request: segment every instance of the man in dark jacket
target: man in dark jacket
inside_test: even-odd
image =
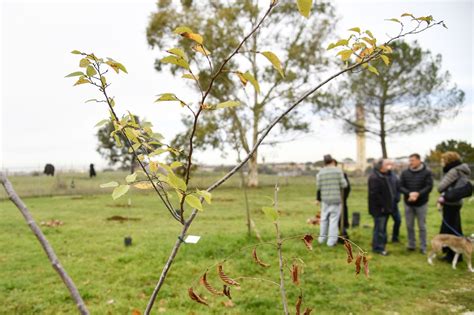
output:
[[[392,233],[392,243],[399,243],[399,232],[401,224],[401,217],[399,209],[398,204],[401,199],[400,186],[400,181],[397,175],[393,169],[394,164],[392,160],[388,160],[388,171],[386,175],[389,180],[393,194],[393,204],[392,211],[390,215],[394,221]]]
[[[374,220],[374,226],[372,244],[372,251],[381,255],[385,256],[389,253],[385,249],[385,245],[387,241],[386,227],[388,216],[391,213],[393,205],[393,194],[389,180],[386,175],[388,171],[388,161],[381,159],[375,163],[373,171],[369,177],[368,182],[368,194],[369,212],[372,216]]]
[[[416,240],[414,227],[415,223],[415,217],[417,218],[419,229],[420,247],[421,253],[426,254],[426,217],[428,205],[429,195],[433,187],[432,173],[421,161],[420,155],[415,153],[409,156],[409,168],[402,172],[400,180],[400,191],[404,194],[405,208],[405,214],[408,236],[408,250],[413,251],[416,247]]]

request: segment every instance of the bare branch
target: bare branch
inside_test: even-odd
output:
[[[75,302],[80,314],[85,315],[90,314],[76,286],[60,262],[52,247],[32,217],[27,207],[15,191],[11,183],[3,172],[0,172],[0,181],[4,187],[10,200],[11,200],[20,211],[31,230],[38,240],[46,254],[52,266],[66,286],[71,296]]]

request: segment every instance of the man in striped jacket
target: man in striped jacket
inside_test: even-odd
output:
[[[327,246],[335,246],[337,243],[339,233],[338,224],[341,213],[342,205],[342,190],[348,186],[341,169],[337,168],[334,159],[329,155],[324,155],[324,161],[325,167],[318,173],[316,178],[317,184],[317,191],[320,191],[320,198],[317,202],[321,201],[321,214],[319,243],[323,243],[327,241]]]

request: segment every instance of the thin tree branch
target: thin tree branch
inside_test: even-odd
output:
[[[27,207],[15,191],[11,183],[3,172],[0,172],[0,181],[4,187],[10,200],[11,200],[20,211],[31,230],[38,240],[46,254],[52,266],[66,286],[79,311],[80,314],[85,315],[90,314],[76,286],[60,262],[52,247],[32,217]]]

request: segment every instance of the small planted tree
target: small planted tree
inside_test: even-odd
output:
[[[113,188],[112,197],[116,199],[126,194],[133,187],[153,190],[167,212],[182,225],[175,243],[158,280],[145,310],[145,314],[149,314],[186,236],[188,230],[200,212],[204,210],[205,204],[212,201],[211,192],[235,174],[243,165],[249,161],[262,143],[274,128],[288,117],[293,110],[335,78],[355,70],[367,71],[378,74],[375,64],[379,59],[390,60],[391,44],[398,39],[424,31],[442,23],[434,21],[432,17],[415,17],[410,14],[403,14],[406,25],[402,27],[399,34],[382,43],[378,43],[370,31],[354,27],[348,37],[331,44],[328,48],[340,50],[336,53],[346,65],[325,79],[316,82],[281,108],[261,131],[256,141],[241,162],[221,178],[207,188],[203,187],[191,188],[190,183],[197,128],[205,112],[219,111],[242,106],[244,101],[235,99],[230,94],[227,100],[213,100],[210,96],[218,80],[227,72],[237,73],[234,79],[242,81],[240,74],[248,73],[247,67],[237,62],[230,62],[239,58],[246,58],[241,53],[245,44],[258,33],[271,14],[278,9],[278,1],[272,0],[260,4],[262,9],[257,19],[248,25],[235,45],[225,57],[219,57],[213,60],[212,53],[207,44],[211,39],[202,36],[197,29],[193,29],[188,26],[180,26],[173,30],[174,36],[185,39],[185,44],[195,47],[192,53],[186,53],[182,47],[170,47],[161,62],[175,65],[183,78],[194,83],[199,91],[199,98],[193,101],[162,90],[156,102],[172,102],[180,106],[190,117],[190,132],[183,147],[175,147],[166,143],[160,135],[152,130],[152,126],[140,124],[132,113],[120,114],[114,97],[108,94],[112,73],[127,73],[127,69],[119,62],[111,58],[103,58],[92,53],[75,50],[71,52],[79,57],[79,69],[66,77],[76,77],[75,85],[95,87],[100,96],[95,101],[108,107],[110,123],[115,127],[111,134],[120,146],[126,143],[141,169],[127,176],[121,183],[111,182],[101,186]],[[279,271],[281,280],[283,266],[281,252],[281,247],[284,241],[280,236],[279,226],[275,207],[264,211],[275,218],[277,249],[280,253]],[[197,76],[194,60],[199,58],[209,61],[208,80],[202,82]],[[313,1],[298,0],[296,4],[302,16],[309,17]],[[271,52],[269,60],[278,73],[283,67],[277,53]],[[246,80],[255,87],[259,84],[268,84],[264,81],[257,82],[255,78],[247,75]],[[289,313],[285,298],[285,293],[281,292],[285,314]],[[356,260],[356,268],[360,268],[364,255]],[[185,155],[184,162],[173,159],[181,154]],[[176,168],[184,168],[183,176],[176,172]],[[261,78],[271,82],[277,76]],[[81,311],[86,315],[87,309],[81,303]],[[264,264],[255,252],[254,259]],[[8,182],[4,176],[0,176],[4,185]],[[284,284],[280,281],[280,289],[284,289]],[[196,298],[190,289],[189,296]],[[225,275],[221,268],[221,279]],[[42,244],[48,241],[40,239]],[[257,50],[252,54],[260,54]]]

